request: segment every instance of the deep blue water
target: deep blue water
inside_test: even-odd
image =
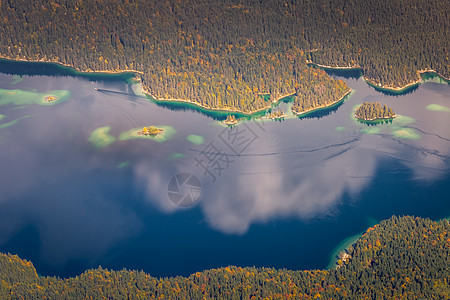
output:
[[[343,104],[329,110],[280,122],[251,120],[229,130],[215,119],[224,117],[178,106],[160,106],[134,93],[140,89],[122,77],[85,77],[61,71],[52,74],[52,66],[39,65],[26,74],[26,66],[2,63],[0,67],[0,99],[13,99],[16,103],[0,105],[0,213],[0,251],[14,253],[33,262],[41,275],[74,276],[91,267],[141,269],[155,276],[187,275],[201,270],[231,265],[298,269],[325,268],[333,255],[333,250],[342,240],[364,231],[375,223],[394,215],[413,215],[437,219],[450,216],[450,108],[450,88],[448,84],[429,81],[405,95],[396,96],[383,94],[369,86],[361,79],[350,77],[345,79],[354,91]],[[104,147],[97,147],[89,141],[90,134],[99,127],[109,126],[111,135],[118,138],[122,132],[149,125],[165,125],[173,127],[175,134],[166,141],[142,140],[117,140]],[[192,174],[200,180],[203,194],[195,206],[187,208],[178,207],[170,201],[167,190],[170,179],[179,172]],[[352,116],[354,107],[364,101],[379,101],[390,106],[401,116],[390,124],[371,126],[357,122]],[[66,101],[49,106],[17,103],[23,92],[48,93],[53,90],[68,90],[70,95]],[[197,161],[205,162],[214,155],[207,173]],[[192,143],[190,135],[202,136],[203,144]],[[1,126],[19,118],[15,124]],[[20,90],[14,96],[10,90]]]

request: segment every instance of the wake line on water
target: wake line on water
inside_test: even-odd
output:
[[[113,90],[101,89],[97,88],[96,91],[103,93],[110,93],[117,94],[121,95],[128,96],[136,98],[139,98],[148,99],[144,96],[142,96],[130,93],[117,91]]]
[[[286,171],[299,170],[304,170],[305,166],[304,162],[300,162],[296,164],[291,164],[287,167],[280,167],[275,169],[260,171],[253,171],[237,172],[236,175],[257,175],[275,173],[285,173]],[[360,175],[356,176],[352,175],[347,175],[348,178],[357,179],[368,179],[373,178],[373,175],[369,174],[371,175]],[[320,163],[332,157],[328,157],[317,162]],[[352,148],[347,149],[343,151],[345,152],[351,149]]]
[[[353,149],[354,147],[354,145],[352,145],[340,151],[329,156],[322,160],[324,161],[329,160],[333,158],[341,155]]]
[[[380,136],[389,139],[398,143],[405,147],[420,153],[425,154],[433,155],[438,157],[447,159],[450,158],[450,156],[448,155],[443,154],[436,150],[432,150],[424,148],[416,147],[410,144],[408,144],[398,139],[394,138],[390,135],[386,134],[380,134]],[[398,157],[398,159],[405,161],[409,161],[409,160],[402,158]],[[397,156],[391,155],[389,156],[393,157]]]
[[[311,153],[337,147],[344,146],[355,143],[361,139],[360,135],[350,140],[342,143],[328,145],[323,147],[311,149],[303,150],[301,149],[297,150],[281,151],[265,153],[246,153],[240,154],[230,153],[216,152],[214,151],[206,152],[202,150],[191,148],[189,148],[189,151],[214,155],[222,155],[224,154],[228,156],[235,157],[256,157],[269,156],[280,155],[300,153]]]
[[[443,137],[437,134],[427,132],[420,129],[416,127],[406,126],[403,127],[408,128],[416,130],[424,134],[434,136],[446,141],[450,142],[450,139]]]
[[[148,102],[149,99],[145,96],[137,95],[134,93],[126,92],[122,92],[113,90],[101,89],[97,88],[96,91],[97,91],[104,94],[114,94],[129,97],[135,98],[141,100],[146,100],[143,102],[137,102],[129,100],[127,100],[133,103],[143,105]]]

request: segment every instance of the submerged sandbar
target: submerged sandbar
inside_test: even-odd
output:
[[[97,148],[102,148],[107,146],[114,142],[116,139],[115,137],[109,134],[110,128],[109,126],[105,126],[96,129],[92,132],[88,140]]]
[[[20,89],[11,89],[13,90],[5,89],[0,89],[0,105],[5,105],[12,104],[17,106],[33,104],[44,105],[42,106],[53,105],[68,100],[70,97],[70,91],[66,90],[51,90],[47,92],[43,93],[22,90]]]

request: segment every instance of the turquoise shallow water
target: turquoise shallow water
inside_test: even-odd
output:
[[[0,116],[0,165],[0,251],[16,253],[34,262],[39,273],[64,276],[75,275],[90,267],[142,269],[155,276],[185,275],[205,269],[230,265],[298,269],[327,267],[333,252],[345,239],[365,231],[376,220],[407,214],[437,219],[450,216],[450,160],[450,113],[441,107],[450,107],[450,86],[433,80],[404,95],[386,95],[375,90],[359,78],[346,78],[354,92],[341,105],[303,117],[276,121],[250,120],[230,129],[214,119],[221,117],[177,105],[158,105],[134,93],[139,88],[126,78],[74,77],[45,69],[41,74],[34,64],[30,75],[26,75],[26,65],[0,64]],[[353,108],[365,101],[379,101],[390,106],[401,116],[391,123],[373,126],[357,122],[353,117]],[[190,173],[200,180],[201,193],[193,186],[180,186],[179,195],[191,194],[196,205],[188,208],[176,206],[168,193],[169,183],[175,174]],[[165,128],[166,135],[155,138],[120,139],[131,130],[151,125]],[[39,105],[31,95],[46,95],[51,91],[63,91],[64,100],[50,105]],[[13,90],[28,99],[11,99]],[[286,112],[289,105],[281,104]]]

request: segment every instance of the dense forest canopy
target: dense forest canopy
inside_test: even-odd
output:
[[[357,1],[337,0],[333,1],[291,0],[228,0],[218,1],[196,0],[183,1],[179,0],[80,0],[76,1],[62,0],[52,1],[2,0],[0,4],[0,54],[7,58],[18,59],[56,61],[83,70],[135,70],[141,72],[144,88],[157,98],[172,99],[188,99],[207,108],[222,108],[249,113],[271,105],[260,94],[269,92],[271,101],[296,92],[294,111],[334,103],[349,91],[344,82],[332,79],[322,71],[306,66],[308,60],[331,66],[361,66],[365,75],[376,83],[395,86],[402,85],[417,79],[417,70],[432,69],[449,78],[449,23],[450,3],[444,0],[421,1],[399,0],[387,1],[377,0]]]
[[[314,298],[335,299],[349,298],[354,299],[448,299],[450,295],[450,226],[448,220],[434,221],[406,216],[408,217],[393,217],[371,228],[352,246],[347,251],[348,259],[339,262],[339,268],[328,270],[296,271],[269,268],[239,267],[229,267],[198,272],[188,277],[155,278],[141,271],[112,271],[101,268],[89,270],[77,277],[65,279],[38,276],[32,264],[14,255],[0,254],[0,298],[5,299],[105,299],[260,299],[264,298],[277,299],[310,299]]]
[[[385,105],[381,106],[382,105],[378,102],[365,102],[359,106],[356,110],[355,113],[355,117],[359,119],[364,120],[370,121],[380,119],[387,119],[394,118],[395,114],[392,108]]]

